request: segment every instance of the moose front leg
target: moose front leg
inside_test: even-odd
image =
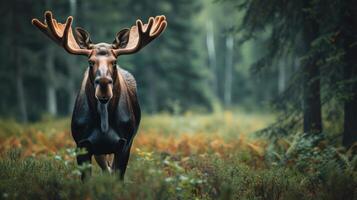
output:
[[[123,180],[127,166],[128,161],[130,153],[130,150],[131,144],[127,150],[123,150],[126,145],[126,140],[124,139],[120,139],[117,144],[117,151],[114,155],[113,170],[114,168],[115,173],[119,173],[120,179]]]
[[[92,151],[91,150],[91,143],[88,141],[83,141],[78,144],[78,148],[85,149],[85,153],[81,154],[77,156],[77,163],[79,167],[84,168],[83,170],[82,168],[81,178],[83,182],[87,177],[89,177],[91,174],[91,167],[85,166],[87,164],[91,164]]]
[[[130,150],[128,150],[128,151],[117,154],[114,155],[114,169],[116,173],[119,173],[119,176],[122,181],[124,178],[124,177],[128,162],[130,153]]]

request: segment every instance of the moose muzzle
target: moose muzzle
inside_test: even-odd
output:
[[[96,87],[95,92],[95,96],[100,103],[103,104],[107,104],[112,97],[113,95],[113,90],[112,92],[113,85],[113,81],[111,77],[99,77],[95,79],[95,83]]]

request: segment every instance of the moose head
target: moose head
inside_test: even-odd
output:
[[[82,28],[78,27],[75,28],[75,34],[73,34],[71,26],[74,17],[70,16],[66,20],[65,24],[59,23],[53,18],[53,14],[49,11],[46,11],[44,16],[46,21],[42,22],[37,19],[32,19],[32,24],[34,25],[44,33],[51,39],[64,48],[69,53],[77,55],[84,55],[88,57],[88,63],[91,70],[89,76],[90,79],[95,88],[95,97],[100,103],[105,104],[112,98],[113,94],[112,90],[116,72],[116,60],[119,55],[132,54],[137,52],[157,37],[163,32],[167,25],[165,16],[150,17],[147,24],[143,24],[141,20],[136,20],[136,25],[122,30],[117,33],[112,44],[102,43],[93,44],[89,33]]]

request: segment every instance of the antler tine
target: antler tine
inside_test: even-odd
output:
[[[151,30],[153,31],[152,34],[155,35],[159,32],[157,31],[163,31],[161,30],[167,26],[166,17],[163,15],[155,17],[155,21],[154,26],[156,29]],[[157,25],[160,24],[160,26]]]
[[[134,53],[138,51],[149,43],[156,38],[163,32],[167,25],[167,22],[165,16],[161,15],[163,16],[150,17],[147,24],[143,24],[141,20],[137,20],[136,22],[136,26],[133,26],[130,31],[129,37],[129,41],[127,47],[122,49],[118,48],[113,50],[115,55],[117,56],[121,55]]]
[[[54,23],[58,24],[57,23],[57,21],[53,19],[52,13],[50,11],[46,11],[45,14],[45,23],[46,23],[49,30],[57,41],[58,42],[60,42],[60,38],[61,39],[56,30],[54,26],[55,26]]]
[[[90,55],[91,51],[92,50],[86,49],[81,49],[75,40],[71,27],[73,19],[73,17],[69,16],[66,21],[65,24],[59,23],[54,19],[52,14],[50,11],[46,11],[44,15],[45,19],[44,23],[43,23],[37,19],[32,19],[32,24],[36,26],[38,28],[50,38],[54,41],[59,45],[63,46],[66,51],[72,54],[83,55]]]
[[[71,16],[69,16],[66,21],[65,27],[62,38],[63,42],[62,40],[64,47],[65,45],[65,49],[71,49],[70,42],[71,44],[70,38],[69,40],[70,34],[73,34],[72,31],[70,31],[73,19],[73,17]],[[85,49],[80,49],[79,45],[76,43],[71,45],[76,45],[79,47],[76,49],[78,53]],[[89,55],[85,52],[87,51],[82,51],[84,52],[80,54]],[[71,35],[72,37],[74,36],[72,35]]]
[[[50,34],[49,33],[48,31],[46,22],[44,23],[43,23],[37,19],[35,18],[36,19],[32,19],[32,24],[36,26],[40,30],[49,37],[56,42],[57,42],[55,38]]]

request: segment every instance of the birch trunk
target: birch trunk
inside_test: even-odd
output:
[[[18,103],[20,111],[20,121],[24,123],[27,123],[28,121],[28,115],[26,103],[25,92],[23,81],[23,75],[21,67],[17,57],[18,47],[13,47],[16,49],[15,52],[15,56],[16,62],[15,60],[16,74],[16,84]]]
[[[213,93],[216,96],[214,97],[218,97],[218,88],[216,70],[217,66],[216,52],[214,38],[214,29],[212,21],[207,21],[206,25],[207,31],[206,42],[208,55],[209,65],[211,72],[212,76],[211,81],[211,85]]]
[[[279,68],[278,71],[278,90],[279,94],[283,93],[286,87],[286,59],[282,59],[279,61],[278,68]]]
[[[147,71],[146,75],[148,87],[149,95],[148,94],[149,112],[152,113],[156,113],[158,109],[157,96],[157,86],[155,81],[152,80],[158,79],[157,78],[153,72],[154,68],[150,65],[151,66],[147,66]]]
[[[68,79],[67,91],[68,93],[68,106],[67,111],[69,114],[72,113],[74,107],[76,96],[75,78],[76,72],[73,65],[75,65],[76,61],[77,61],[76,58],[71,56],[72,57],[68,57],[66,61],[67,61]],[[74,17],[75,19],[77,12],[77,0],[69,0],[70,10],[70,15]],[[75,22],[73,22],[73,27],[75,27]]]
[[[234,40],[233,36],[229,35],[226,39],[226,50],[227,48],[226,57],[225,78],[224,95],[224,105],[227,107],[231,105],[232,97],[232,82],[233,74],[232,76],[233,70],[233,54]]]
[[[52,44],[49,44],[47,48],[46,55],[46,59],[45,63],[47,74],[46,80],[47,84],[46,83],[47,105],[47,112],[52,115],[55,116],[57,115],[57,105],[56,86],[55,74],[54,57],[54,50]]]
[[[11,17],[12,23],[13,36],[11,37],[12,39],[12,46],[11,50],[13,51],[12,54],[12,60],[15,66],[14,65],[16,76],[16,85],[17,101],[19,106],[20,116],[20,121],[24,123],[28,123],[28,115],[27,108],[23,78],[23,71],[22,66],[25,66],[21,63],[20,58],[21,58],[20,54],[20,50],[18,41],[19,41],[21,37],[19,34],[21,32],[20,29],[19,19],[16,14],[17,12],[17,7],[20,3],[15,0],[12,5],[12,13]]]

